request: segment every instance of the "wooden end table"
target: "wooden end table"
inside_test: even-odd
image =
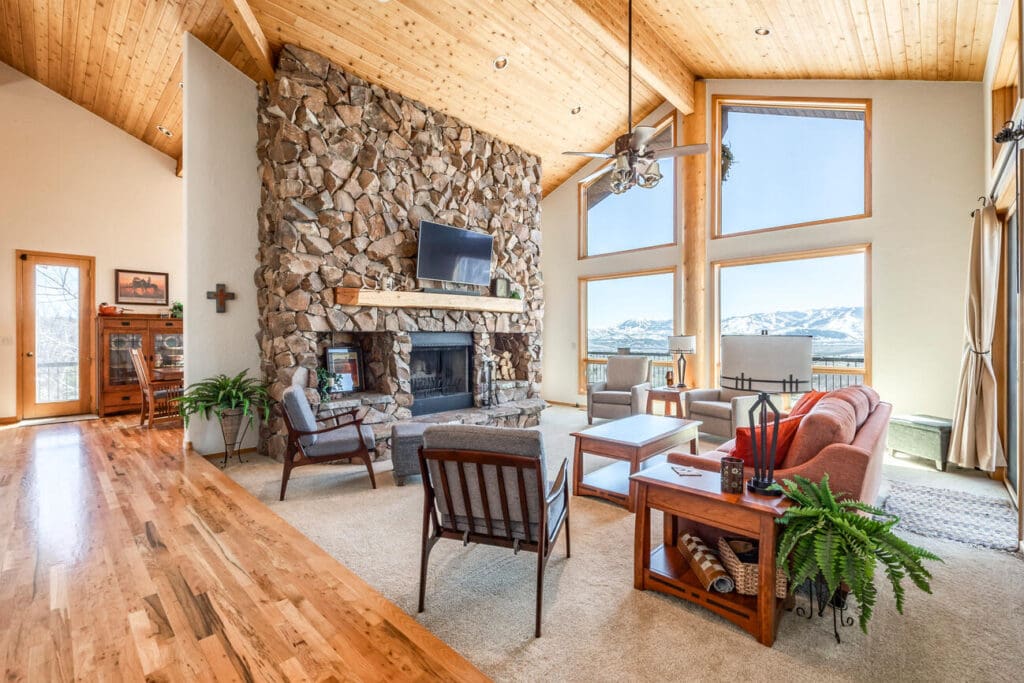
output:
[[[622,506],[631,511],[635,509],[635,485],[629,477],[638,472],[644,462],[667,451],[689,443],[690,454],[696,454],[699,448],[698,435],[702,422],[669,417],[646,415],[635,415],[595,426],[572,434],[576,438],[573,465],[573,495],[578,496],[586,495],[600,497]],[[619,461],[583,476],[583,453],[611,458]]]
[[[680,387],[667,386],[653,388],[648,391],[646,410],[647,414],[653,414],[653,405],[655,401],[664,401],[665,409],[664,415],[669,416],[671,412],[675,417],[680,418],[684,417],[682,394],[690,389],[687,387]],[[674,413],[670,410],[674,405]]]
[[[637,486],[634,570],[634,587],[639,590],[652,590],[675,596],[700,605],[748,631],[762,644],[770,646],[774,643],[778,620],[785,601],[775,596],[777,520],[788,506],[786,499],[756,495],[746,491],[741,494],[725,494],[720,491],[720,474],[706,471],[699,476],[678,476],[666,462],[635,474],[631,478]],[[680,530],[689,524],[705,525],[732,535],[757,539],[759,546],[758,596],[712,592],[705,590],[676,546]],[[663,544],[651,550],[651,512],[654,508],[665,513]],[[705,543],[715,549],[717,540],[704,537]]]

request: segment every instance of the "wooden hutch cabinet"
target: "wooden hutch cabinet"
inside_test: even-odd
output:
[[[183,334],[183,320],[149,315],[120,315],[116,316],[99,316],[97,321],[99,358],[98,369],[98,412],[100,416],[140,409],[141,393],[129,352],[133,348],[140,348],[148,363],[151,375],[158,369],[184,369]]]

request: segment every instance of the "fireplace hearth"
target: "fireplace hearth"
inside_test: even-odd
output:
[[[473,407],[473,336],[468,333],[444,333],[416,332],[410,334],[412,345],[410,364],[410,385],[414,400],[410,410],[414,416]]]

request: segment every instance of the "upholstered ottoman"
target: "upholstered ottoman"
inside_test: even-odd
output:
[[[889,450],[932,460],[939,471],[945,471],[948,463],[948,454],[952,422],[948,419],[924,415],[897,415],[890,419],[887,444]]]
[[[396,486],[404,486],[406,477],[420,475],[418,450],[422,444],[424,430],[430,425],[425,423],[409,422],[400,422],[392,425],[391,442],[391,456],[394,470],[393,474]]]

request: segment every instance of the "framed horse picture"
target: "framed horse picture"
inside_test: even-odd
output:
[[[168,306],[169,277],[168,273],[115,269],[115,303],[120,304]]]

